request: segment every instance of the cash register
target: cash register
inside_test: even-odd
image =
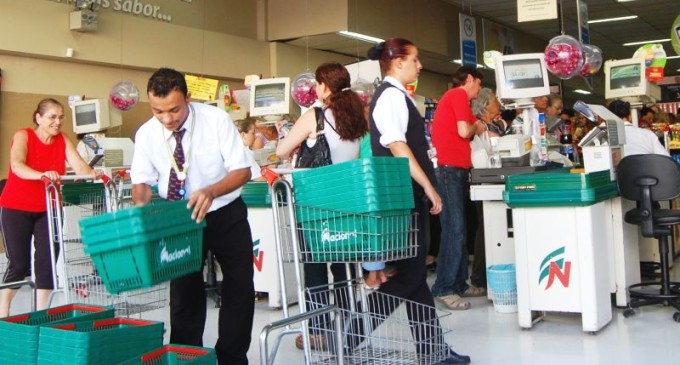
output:
[[[531,136],[527,135],[507,135],[499,138],[496,147],[501,157],[502,167],[498,168],[476,168],[471,170],[471,184],[480,184],[484,183],[491,184],[504,184],[507,176],[517,174],[524,174],[545,169],[545,166],[530,166],[530,161],[529,157],[531,148]]]

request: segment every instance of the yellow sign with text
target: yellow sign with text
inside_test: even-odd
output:
[[[217,92],[218,86],[219,81],[215,79],[204,78],[202,77],[186,74],[185,77],[188,89],[192,99],[206,101],[214,100]]]

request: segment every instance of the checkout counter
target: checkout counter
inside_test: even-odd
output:
[[[243,186],[242,197],[248,208],[248,220],[250,225],[253,242],[253,258],[255,291],[268,293],[268,306],[277,309],[282,307],[282,298],[276,249],[274,224],[270,191],[266,181],[250,181]],[[284,277],[291,280],[286,282],[287,287],[288,303],[297,303],[297,295],[293,263],[284,263],[284,269],[288,272]]]
[[[482,200],[484,208],[486,265],[516,263],[518,321],[521,328],[531,328],[541,312],[573,312],[581,314],[583,331],[596,333],[612,319],[610,293],[615,293],[617,306],[628,305],[627,286],[640,281],[637,227],[623,222],[623,216],[633,202],[625,201],[617,196],[614,168],[620,155],[615,146],[597,146],[598,150],[585,154],[586,173],[571,173],[569,168],[529,172],[512,167],[497,169],[495,180],[491,171],[472,171],[471,196],[473,200]],[[623,144],[626,137],[620,136],[618,144]],[[613,134],[615,123],[610,127]]]

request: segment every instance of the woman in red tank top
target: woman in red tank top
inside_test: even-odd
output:
[[[9,264],[3,278],[3,283],[10,283],[23,280],[31,274],[31,239],[35,247],[34,268],[37,293],[37,309],[43,309],[47,306],[49,295],[53,289],[52,270],[53,264],[50,257],[49,239],[44,184],[39,180],[44,176],[57,181],[66,171],[66,161],[78,175],[91,175],[95,178],[101,177],[101,172],[93,169],[79,156],[72,142],[60,132],[65,118],[63,105],[53,99],[43,99],[38,105],[33,115],[34,128],[27,128],[17,131],[12,139],[10,154],[10,166],[7,182],[0,198],[0,222]],[[0,294],[0,318],[9,315],[9,307],[18,289],[3,289]]]

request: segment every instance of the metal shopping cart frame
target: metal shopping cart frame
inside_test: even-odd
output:
[[[378,292],[368,292],[363,283],[360,266],[356,265],[356,278],[345,283],[336,283],[321,287],[305,289],[302,263],[335,262],[350,263],[391,261],[414,257],[417,249],[417,218],[414,213],[407,216],[405,226],[403,216],[392,217],[367,214],[357,214],[297,205],[292,185],[284,178],[280,176],[271,182],[272,212],[274,219],[276,248],[283,301],[283,320],[276,323],[276,327],[282,329],[278,334],[274,350],[263,354],[263,364],[273,364],[277,349],[282,337],[292,334],[302,334],[305,364],[349,363],[356,364],[378,363],[383,364],[430,364],[443,360],[448,355],[448,346],[442,337],[450,331],[441,328],[439,318],[449,315],[434,308]],[[338,308],[330,314],[315,314],[310,321],[300,320],[298,316],[291,316],[288,309],[283,262],[293,263],[301,315],[306,314],[308,305],[314,312],[335,303]],[[421,313],[433,314],[437,323],[423,323],[425,331],[438,330],[433,336],[415,341],[411,334],[413,324],[407,317],[407,311],[419,318]],[[333,246],[330,250],[323,244],[334,239],[340,240],[351,236],[357,238],[357,245],[346,247]],[[387,250],[376,250],[374,245],[364,243],[387,242]],[[416,351],[416,346],[429,346],[426,357]],[[319,343],[319,338],[333,338],[337,336],[342,337],[335,342]],[[266,341],[270,329],[266,328],[261,335],[261,343]],[[383,227],[370,232],[364,230],[366,224],[370,227]],[[304,224],[315,219],[320,220],[321,224]],[[290,170],[276,170],[281,174],[290,174]],[[293,322],[300,322],[299,327],[293,327]],[[345,270],[350,271],[348,264]]]
[[[49,305],[56,294],[63,294],[66,303],[82,303],[114,306],[117,316],[128,317],[161,308],[167,305],[167,284],[161,284],[150,288],[131,291],[119,294],[112,294],[108,292],[101,278],[98,274],[89,255],[85,254],[78,223],[81,218],[117,211],[121,206],[121,196],[115,181],[106,176],[102,177],[103,190],[99,193],[80,195],[78,203],[66,202],[62,196],[62,181],[68,181],[89,184],[94,183],[91,176],[68,175],[61,177],[60,181],[54,181],[44,178],[46,192],[47,212],[52,263],[56,263],[53,267],[53,277],[54,289],[49,299]],[[54,249],[58,247],[59,253]]]

